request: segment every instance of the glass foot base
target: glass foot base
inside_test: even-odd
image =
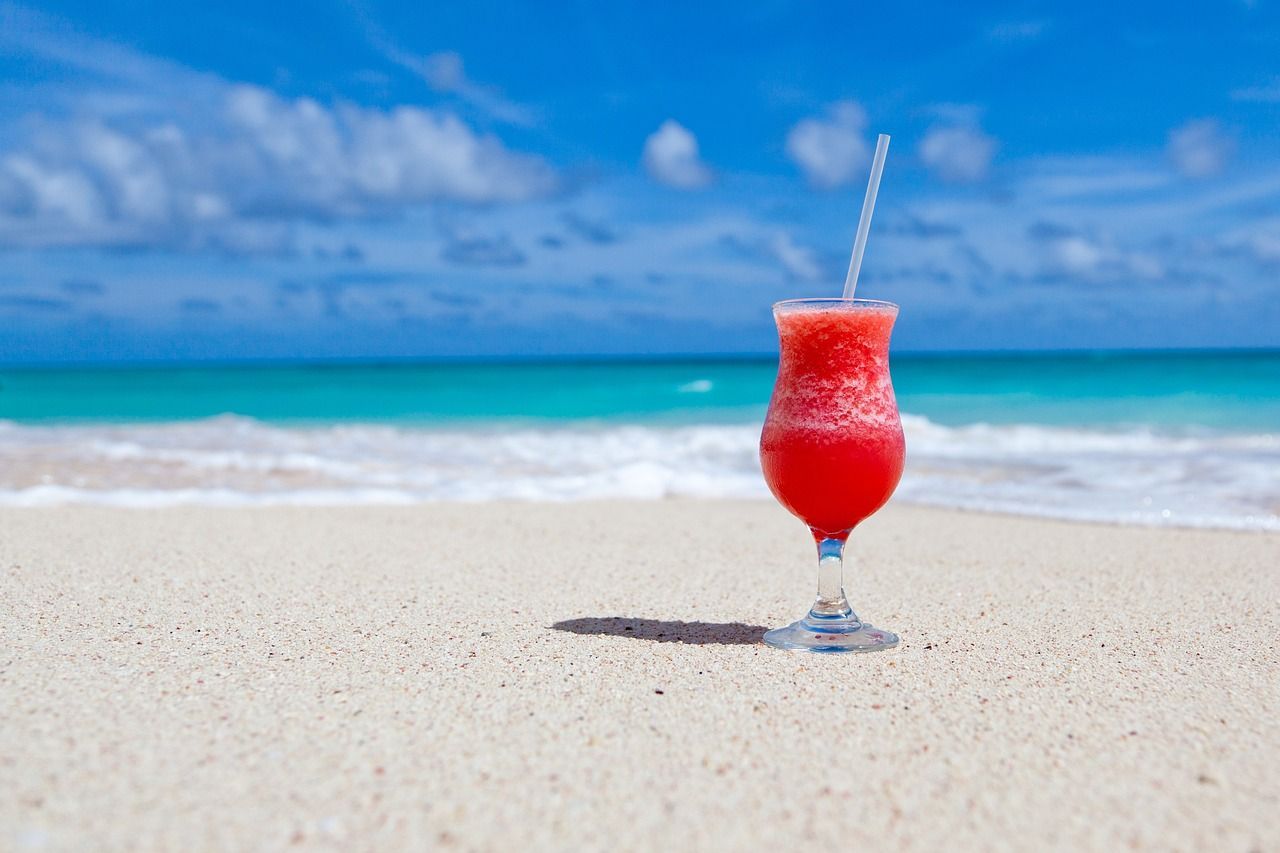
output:
[[[899,637],[894,633],[880,629],[854,619],[822,619],[809,616],[790,625],[768,631],[763,638],[765,643],[776,648],[824,653],[855,652],[866,652],[890,649],[898,645]]]

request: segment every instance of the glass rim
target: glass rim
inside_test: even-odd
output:
[[[831,304],[846,305],[854,307],[871,308],[891,308],[896,311],[900,310],[900,306],[889,301],[873,299],[837,297],[810,297],[806,298],[795,298],[783,300],[774,303],[772,307],[776,310],[796,306]]]

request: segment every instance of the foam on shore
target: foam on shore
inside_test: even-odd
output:
[[[92,504],[138,506],[186,504],[236,505],[392,504],[445,501],[707,498],[770,498],[759,473],[757,425],[696,425],[676,426],[589,424],[540,427],[413,428],[376,424],[283,427],[226,415],[206,420],[154,424],[29,426],[0,421],[0,505]],[[895,499],[926,504],[1113,522],[1280,530],[1280,435],[1199,431],[1163,432],[1147,428],[1088,430],[1030,425],[944,426],[906,414],[907,471]]]

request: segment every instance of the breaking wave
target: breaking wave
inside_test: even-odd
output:
[[[26,506],[83,503],[129,506],[315,504],[399,504],[429,501],[562,501],[599,499],[768,498],[757,460],[758,425],[626,425],[593,423],[540,427],[423,428],[355,423],[286,428],[235,415],[196,421],[147,424],[39,426],[0,421],[0,504]],[[1087,429],[1026,425],[945,426],[906,414],[908,469],[895,499],[915,503],[1099,521],[1280,530],[1280,434],[1149,429]]]

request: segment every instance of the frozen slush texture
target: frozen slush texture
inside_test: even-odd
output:
[[[892,494],[902,474],[905,444],[889,372],[888,347],[897,309],[891,305],[832,302],[827,303],[780,305],[775,313],[781,342],[779,371],[761,439],[761,459],[765,480],[779,501],[818,533],[839,534],[851,529],[882,506]]]

